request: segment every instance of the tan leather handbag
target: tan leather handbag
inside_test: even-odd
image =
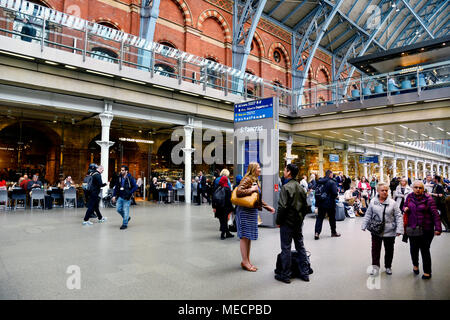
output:
[[[255,208],[256,204],[258,200],[258,192],[253,192],[250,196],[242,197],[237,197],[237,188],[235,188],[232,193],[231,200],[231,201],[234,205],[238,205],[242,207],[251,208]]]

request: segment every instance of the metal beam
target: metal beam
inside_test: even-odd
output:
[[[402,1],[408,9],[413,15],[418,22],[419,20],[419,22],[425,30],[430,36],[433,40],[434,38],[434,36],[427,27],[423,21],[420,17],[409,4],[406,0],[402,0]]]
[[[242,74],[244,74],[251,45],[254,35],[257,26],[267,0],[234,0],[233,26],[232,59],[233,68],[240,70]],[[249,30],[244,30],[244,25],[251,19],[251,24]],[[240,43],[244,40],[244,44]]]
[[[299,66],[297,63],[292,65],[295,70],[293,70],[294,80],[296,83],[294,86],[294,90],[297,89],[299,90],[298,95],[299,98],[297,102],[297,107],[301,102],[301,97],[303,93],[305,83],[307,78],[308,72],[316,51],[329,25],[338,11],[344,0],[338,0],[332,8],[328,8],[328,15],[325,15],[325,20],[319,28],[317,25],[317,17],[315,16],[310,23],[306,33],[302,36],[309,39],[312,33],[315,32],[316,36],[314,43],[310,48],[308,53],[308,57],[306,62],[302,63],[303,70],[298,71]],[[302,56],[301,56],[306,46],[306,42],[302,40],[302,44],[297,51],[296,56],[297,54],[302,62],[303,62]],[[320,14],[327,12],[326,8],[322,8],[318,10]]]
[[[280,1],[268,14],[268,16],[271,16],[283,3],[287,0],[280,0]]]
[[[287,15],[282,21],[282,23],[284,23],[293,15],[304,5],[307,3],[307,0],[305,0],[302,2]]]

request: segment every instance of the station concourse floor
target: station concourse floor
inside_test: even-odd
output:
[[[339,238],[331,238],[328,220],[324,221],[321,239],[317,241],[313,240],[315,215],[306,216],[303,230],[305,247],[311,254],[311,262],[314,272],[310,277],[310,283],[295,278],[290,285],[274,280],[275,258],[280,251],[279,228],[259,227],[259,240],[252,241],[251,262],[260,268],[256,273],[241,270],[239,242],[237,237],[220,241],[219,223],[209,205],[163,204],[138,202],[138,206],[130,206],[131,219],[128,230],[119,230],[121,218],[113,208],[102,208],[102,212],[108,219],[107,223],[87,226],[81,224],[86,209],[69,209],[0,211],[0,299],[54,299],[87,300],[94,299],[209,300],[227,299],[232,300],[319,300],[323,299],[370,300],[450,299],[450,234],[446,233],[434,238],[431,246],[433,277],[427,281],[413,274],[408,245],[402,242],[400,237],[396,239],[392,276],[386,275],[382,267],[378,289],[369,289],[367,285],[367,268],[371,263],[370,246],[370,233],[360,230],[361,218],[347,219],[337,223],[337,230],[343,235]],[[80,266],[81,276],[81,289],[68,290],[66,283],[71,274],[65,273],[70,265]]]

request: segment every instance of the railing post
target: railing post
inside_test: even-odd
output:
[[[44,15],[42,24],[42,28],[41,43],[41,52],[43,52],[45,37],[46,21],[45,15]]]
[[[264,81],[262,81],[261,83],[260,81],[261,89],[261,97],[263,100],[264,96]]]
[[[386,89],[387,93],[387,97],[391,96],[390,95],[389,82],[389,75],[387,75],[386,78],[386,85],[387,91]]]
[[[360,78],[360,102],[363,103],[363,86],[362,75]]]
[[[419,77],[419,67],[417,67],[416,76],[416,85],[418,93],[419,97],[421,92],[420,86]]]
[[[151,78],[155,77],[154,76],[154,72],[155,60],[155,52],[153,49],[151,52],[150,70]]]
[[[122,70],[122,65],[124,58],[123,60],[124,50],[124,42],[122,38],[120,49],[120,55],[119,66],[119,70]]]
[[[225,80],[224,93],[226,97],[228,94],[228,87],[229,83],[228,76],[229,76],[228,72],[225,72]]]
[[[83,62],[85,62],[87,50],[88,38],[88,22],[86,19],[85,24],[84,41],[84,48],[82,53],[83,57]]]
[[[203,78],[203,91],[206,91],[207,77],[207,66],[205,65],[202,66]]]
[[[178,75],[178,84],[181,85],[182,79],[182,68],[183,62],[181,58],[179,58],[177,59]]]
[[[244,92],[244,97],[246,100],[248,96],[247,95],[247,88],[248,84],[247,79],[244,74],[244,85],[243,92],[244,90],[243,94]]]

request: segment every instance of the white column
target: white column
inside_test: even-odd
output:
[[[324,146],[319,146],[318,148],[319,154],[318,158],[319,164],[319,177],[324,177],[324,173],[323,162],[324,162],[323,157]]]
[[[397,175],[397,159],[395,156],[393,159],[393,177],[396,177]]]
[[[368,163],[364,163],[363,165],[364,169],[364,176],[366,179],[367,181],[368,179]]]
[[[404,174],[406,178],[407,180],[408,178],[408,159],[409,158],[405,157],[404,162]]]
[[[287,165],[291,163],[293,159],[292,154],[292,147],[293,141],[292,136],[289,136],[288,140],[286,142],[286,159],[285,157],[286,163]]]
[[[191,171],[192,153],[195,150],[192,148],[192,144],[193,120],[192,124],[189,118],[189,125],[184,126],[184,130],[185,136],[184,135],[185,143],[185,148],[182,149],[184,153],[185,175],[185,202],[190,205],[191,202],[191,187],[192,175]]]
[[[108,181],[109,161],[109,148],[115,143],[110,141],[109,140],[110,130],[110,126],[113,119],[113,115],[111,111],[111,103],[105,103],[105,111],[99,115],[101,122],[102,126],[101,141],[95,141],[101,148],[101,165],[103,166],[104,170],[102,174],[102,180],[104,184]],[[107,191],[106,188],[103,188],[103,196],[106,196]]]
[[[437,173],[440,177],[441,175],[441,164],[438,164],[437,167]]]
[[[425,160],[421,161],[423,162],[423,175],[422,179],[425,179],[426,177],[426,161]]]
[[[384,158],[383,156],[379,156],[379,168],[380,178],[380,182],[384,182]]]
[[[346,176],[348,176],[348,151],[343,151],[343,174]]]
[[[414,160],[414,180],[418,180],[418,161],[416,160]]]
[[[356,180],[358,176],[358,156],[356,155],[354,156],[355,164],[355,178],[354,176],[355,180]]]

